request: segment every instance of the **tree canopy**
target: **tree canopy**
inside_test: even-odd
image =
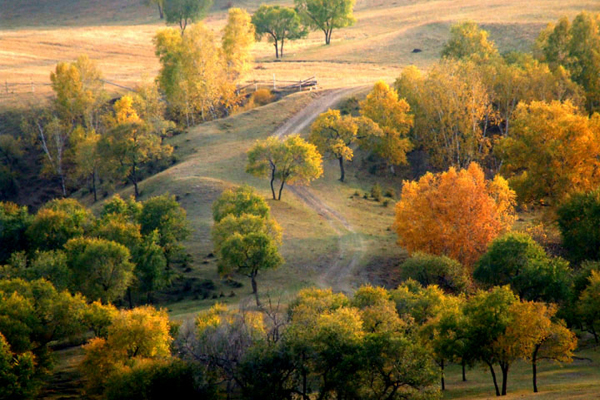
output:
[[[272,6],[266,5],[261,5],[252,17],[252,22],[255,27],[256,36],[259,41],[265,34],[274,45],[277,58],[283,57],[285,40],[294,40],[299,39],[307,35],[307,31],[302,26],[300,17],[293,8],[276,5]]]
[[[316,30],[322,30],[325,36],[325,44],[328,45],[331,43],[331,37],[334,29],[342,28],[353,25],[356,21],[353,15],[353,9],[355,4],[355,0],[294,0],[297,12],[300,14],[305,24]]]

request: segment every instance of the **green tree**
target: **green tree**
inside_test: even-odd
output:
[[[596,343],[600,342],[599,336],[600,328],[600,272],[595,271],[591,271],[588,281],[588,284],[579,297],[578,306],[578,312],[581,316],[587,329],[593,334]]]
[[[164,8],[165,0],[146,0],[146,4],[151,5],[156,5],[158,10],[160,19],[164,19]]]
[[[164,4],[162,8],[166,19],[166,23],[179,25],[182,36],[187,28],[187,26],[204,18],[212,6],[213,2],[212,0],[163,0]]]
[[[19,188],[18,181],[24,153],[23,141],[9,134],[0,134],[0,200],[7,198],[8,196],[17,194]]]
[[[152,294],[156,291],[165,288],[171,281],[171,276],[163,249],[159,244],[159,233],[156,230],[144,237],[142,242],[133,254],[133,259],[135,263],[135,267],[134,272],[138,289],[147,295],[147,302],[152,302]]]
[[[529,235],[522,233],[508,233],[492,241],[486,253],[479,259],[473,274],[474,278],[480,282],[490,287],[495,286],[509,285],[522,299],[527,300],[563,303],[570,297],[571,275],[571,270],[566,262],[562,259],[549,257],[541,246],[534,241]]]
[[[450,38],[442,50],[442,57],[460,59],[474,58],[478,61],[487,61],[499,54],[494,43],[488,40],[488,32],[480,28],[475,22],[468,21],[455,24],[451,27]]]
[[[6,262],[13,252],[24,251],[28,248],[26,232],[32,222],[33,217],[29,213],[27,207],[22,207],[10,202],[0,202],[0,265]]]
[[[570,196],[557,210],[557,221],[562,237],[563,245],[567,250],[571,259],[576,262],[580,262],[586,260],[600,260],[600,189],[585,193],[576,193]]]
[[[302,18],[305,24],[316,30],[322,30],[325,35],[325,44],[328,45],[331,43],[331,37],[334,29],[342,28],[353,25],[356,21],[353,15],[353,9],[355,4],[355,0],[294,0],[296,10]]]
[[[213,202],[212,206],[213,220],[217,223],[227,216],[232,215],[236,217],[240,217],[245,214],[255,215],[266,219],[270,219],[270,209],[267,203],[263,197],[257,194],[253,188],[247,185],[243,185],[235,189],[230,189],[223,191],[219,198]]]
[[[142,235],[147,236],[156,231],[158,234],[158,243],[163,249],[168,264],[172,262],[178,253],[182,251],[181,241],[185,240],[191,232],[188,223],[186,211],[178,202],[175,196],[167,193],[162,195],[153,197],[143,202],[142,210],[139,219]]]
[[[251,69],[253,58],[250,52],[255,41],[255,28],[247,11],[239,8],[230,8],[228,12],[228,19],[227,24],[223,30],[222,44],[222,48],[226,58],[226,61],[229,72],[233,79],[238,79]]]
[[[68,266],[72,273],[72,288],[82,293],[87,297],[94,300],[98,299],[104,302],[111,302],[123,296],[126,290],[132,282],[134,265],[130,261],[130,252],[126,247],[120,244],[102,239],[76,238],[70,240],[65,246],[65,250],[68,256]]]
[[[0,279],[10,279],[19,278],[31,281],[43,278],[51,282],[56,289],[60,290],[64,290],[68,288],[70,283],[71,275],[67,265],[67,258],[65,253],[60,250],[53,250],[49,251],[36,251],[31,258],[28,258],[24,252],[13,253],[7,264],[3,267],[0,273]]]
[[[258,141],[248,152],[248,162],[245,171],[256,176],[269,176],[272,193],[274,200],[281,200],[282,191],[285,184],[308,185],[311,181],[320,177],[323,173],[322,164],[322,157],[315,145],[307,142],[298,135],[291,135],[282,140],[274,137],[270,137],[262,141]],[[280,185],[277,198],[275,192],[274,183],[275,179],[279,179]]]
[[[39,383],[35,378],[35,372],[34,357],[31,352],[27,352],[20,354],[16,354],[12,352],[9,345],[4,336],[0,332],[0,399],[13,400],[35,398]]]
[[[93,224],[94,218],[93,214],[75,199],[56,199],[47,203],[39,209],[34,218],[26,233],[29,239],[30,249],[49,250],[61,249],[70,239],[80,237],[90,230]]]
[[[470,289],[472,283],[468,270],[457,261],[445,256],[437,256],[419,252],[416,252],[400,266],[401,276],[404,280],[412,279],[418,282],[423,286],[436,285],[448,293],[458,294],[464,293]]]
[[[278,224],[273,220],[268,220],[258,216],[247,214],[243,214],[240,218],[229,214],[213,227],[212,233],[213,241],[218,257],[219,272],[224,275],[236,272],[246,275],[251,279],[253,293],[256,299],[257,306],[260,306],[256,278],[260,271],[278,268],[284,261],[279,253],[278,246],[281,242],[281,233]]]
[[[257,11],[252,15],[252,23],[254,24],[257,39],[259,40],[266,35],[270,41],[274,43],[277,58],[283,57],[285,40],[295,40],[306,36],[307,32],[303,28],[301,24],[301,19],[293,8],[276,5],[275,6],[261,5]]]

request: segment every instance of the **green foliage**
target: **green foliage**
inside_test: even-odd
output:
[[[165,288],[171,281],[171,274],[168,268],[166,258],[163,249],[159,244],[159,235],[156,230],[145,236],[142,242],[132,255],[136,265],[134,272],[137,286],[142,293],[147,293],[149,300],[153,292]]]
[[[251,69],[253,59],[251,51],[255,41],[255,28],[251,21],[251,17],[246,10],[238,8],[230,8],[228,12],[228,21],[223,31],[222,46],[230,76],[234,79],[238,79]]]
[[[111,302],[121,297],[132,282],[134,265],[130,261],[130,252],[126,247],[120,244],[102,239],[80,238],[70,239],[64,247],[68,257],[68,264],[72,274],[72,289],[80,292],[90,299]]]
[[[187,26],[204,18],[212,6],[213,2],[212,0],[164,0],[163,10],[167,24],[178,24],[183,35]]]
[[[13,203],[8,203],[0,202],[0,265],[6,262],[12,253],[14,252],[27,250],[27,239],[26,232],[32,222],[33,217],[28,212],[27,207],[21,207]]]
[[[270,209],[263,197],[256,194],[253,188],[247,185],[244,185],[233,190],[225,190],[218,199],[213,202],[212,207],[213,218],[216,223],[220,222],[223,218],[229,215],[239,217],[245,214],[249,214],[261,217],[266,219],[270,218]]]
[[[376,201],[379,202],[382,200],[382,191],[381,186],[377,183],[373,186],[372,187],[370,193],[372,198]]]
[[[588,279],[588,284],[581,294],[577,306],[577,310],[587,328],[594,336],[597,344],[599,342],[600,324],[600,273],[596,271],[592,271]]]
[[[119,218],[131,222],[138,222],[142,209],[142,203],[137,201],[132,197],[126,200],[124,200],[117,194],[103,204],[101,212],[101,218],[104,219]]]
[[[488,40],[488,32],[480,28],[475,22],[467,21],[468,22],[458,23],[451,27],[450,38],[444,46],[441,55],[446,58],[465,59],[472,58],[478,61],[486,61],[498,55],[498,52],[493,42]]]
[[[50,251],[36,251],[32,257],[28,259],[24,252],[15,252],[12,254],[8,264],[4,268],[0,274],[1,278],[21,278],[30,281],[44,278],[52,283],[57,290],[64,290],[68,288],[71,280],[71,274],[68,268],[66,254],[60,250],[52,250]]]
[[[76,199],[56,199],[47,203],[38,211],[33,220],[26,233],[29,239],[31,249],[50,250],[61,249],[70,239],[83,236],[90,229],[94,219],[93,214],[82,205]]]
[[[305,24],[316,30],[322,30],[325,35],[325,42],[328,46],[331,41],[332,30],[353,25],[356,21],[353,15],[353,9],[355,4],[355,0],[295,0],[294,3],[299,14],[302,18]]]
[[[552,258],[547,255],[542,247],[533,240],[529,235],[521,233],[508,233],[494,240],[490,245],[487,252],[480,259],[473,274],[475,279],[489,286],[496,286],[509,285],[522,299],[529,300],[563,303],[570,297],[571,271],[567,262],[558,258]]]
[[[35,372],[34,357],[32,353],[28,352],[20,354],[16,354],[12,352],[9,345],[4,336],[0,332],[0,399],[7,400],[34,399],[39,383],[35,378]]]
[[[571,259],[576,262],[580,262],[584,260],[600,260],[600,190],[596,190],[586,193],[576,193],[570,196],[557,210],[557,221],[561,234],[564,246],[567,250]]]
[[[412,279],[418,282],[424,287],[431,285],[437,285],[447,293],[459,294],[467,292],[471,286],[471,279],[467,269],[457,261],[445,256],[437,256],[424,253],[416,252],[400,266],[401,275],[404,280]]]
[[[254,25],[257,39],[259,40],[266,35],[270,41],[274,43],[276,54],[276,58],[283,57],[285,40],[295,40],[303,37],[307,35],[306,30],[302,27],[300,17],[293,8],[276,5],[275,6],[261,5],[251,18]]]

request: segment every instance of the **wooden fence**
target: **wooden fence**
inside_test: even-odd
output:
[[[260,89],[267,89],[273,92],[279,93],[286,92],[293,92],[307,90],[312,90],[316,89],[318,83],[315,76],[306,79],[294,81],[290,80],[277,80],[274,75],[272,80],[268,81],[264,80],[255,80],[237,88],[238,93],[250,94]]]

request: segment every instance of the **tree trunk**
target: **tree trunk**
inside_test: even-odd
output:
[[[343,182],[344,182],[345,178],[345,174],[344,161],[343,157],[339,157],[339,162],[341,173],[340,181]]]
[[[441,390],[444,391],[445,391],[445,384],[444,367],[444,360],[442,357],[440,365],[441,369]]]
[[[279,59],[280,55],[279,57],[279,52],[278,41],[276,40],[274,41],[274,45],[276,52],[276,59]]]
[[[275,173],[275,169],[272,165],[272,170],[270,184],[272,192],[273,200],[277,200],[276,195],[274,188]]]
[[[134,191],[136,201],[139,197],[138,181],[137,176],[137,163],[134,162],[132,166],[131,179],[132,182],[134,186]]]
[[[251,280],[253,292],[251,293],[255,295],[256,304],[259,308],[261,306],[258,294],[257,285],[256,279],[257,271],[254,271],[251,275]]]
[[[509,367],[509,365],[502,365],[501,363],[502,377],[502,396],[505,396],[507,393],[507,382]]]
[[[164,15],[162,6],[161,5],[159,1],[157,4],[157,5],[159,13],[160,19],[164,19]]]
[[[61,189],[62,191],[63,197],[65,197],[67,196],[66,189],[65,179],[64,174],[61,173],[60,176]]]
[[[331,39],[332,29],[329,29],[324,31],[325,35],[325,41],[326,45],[330,45]]]
[[[133,309],[133,305],[131,289],[129,286],[127,289],[127,294],[129,306],[130,309]]]
[[[466,364],[464,360],[461,362],[462,366],[462,381],[465,382],[467,381],[466,376]]]
[[[496,396],[500,396],[500,393],[497,381],[495,372],[492,364],[488,362],[487,364],[488,364],[492,376],[495,389],[496,393]]]
[[[281,182],[281,187],[280,185],[278,198],[279,202],[281,200],[282,192],[283,188],[285,184],[285,178],[283,178]]]
[[[281,39],[280,53],[280,57],[283,58],[284,54],[284,38]]]
[[[93,171],[92,176],[92,190],[94,199],[94,203],[97,202],[97,196],[96,177],[96,173],[97,172]]]

